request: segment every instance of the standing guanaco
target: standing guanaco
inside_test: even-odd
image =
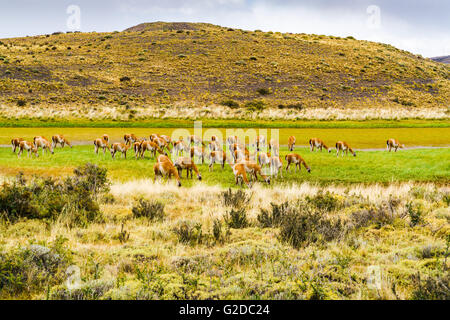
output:
[[[299,155],[294,153],[293,153],[285,156],[285,160],[287,161],[286,171],[288,171],[291,164],[292,162],[295,166],[295,172],[297,169],[298,166],[298,170],[301,171],[301,165],[302,163],[309,174],[311,170],[310,168],[306,163],[304,159]]]
[[[398,148],[405,148],[404,144],[402,144],[396,139],[389,139],[386,141],[387,147],[387,149],[390,153],[393,147],[395,152],[396,152]]]
[[[180,178],[182,174],[182,170],[185,169],[187,173],[187,178],[189,178],[189,173],[192,179],[193,175],[192,170],[196,173],[198,180],[202,179],[201,175],[197,167],[193,161],[190,158],[186,157],[179,157],[175,162],[175,164],[174,164],[178,171]]]
[[[143,141],[140,145],[140,157],[143,158],[146,150],[147,152],[147,149],[150,153],[152,158],[154,158],[156,156],[156,152],[158,152],[160,154],[167,155],[167,153],[162,150],[156,142],[152,141]]]
[[[271,158],[270,152],[266,153],[262,153],[264,152],[258,154],[258,161],[259,165],[263,168],[265,165],[270,166],[270,156]]]
[[[130,146],[135,142],[138,140],[136,136],[137,135],[130,133],[132,134],[125,134],[124,137],[124,141],[126,145]]]
[[[311,151],[314,151],[314,148],[320,149],[321,152],[324,147],[329,153],[332,151],[330,147],[329,149],[322,140],[318,138],[313,138],[309,140],[310,148]]]
[[[123,157],[126,159],[126,154],[130,146],[123,143],[118,143],[120,142],[111,144],[111,148],[110,150],[112,157],[112,159],[115,159],[115,156],[116,152],[121,152]]]
[[[204,158],[205,152],[203,147],[196,146],[192,146],[190,150],[190,158],[193,160],[195,156],[201,159],[201,163],[204,164]]]
[[[17,148],[19,148],[20,142],[25,140],[22,138],[14,138],[11,140],[11,144],[13,153],[15,153]]]
[[[279,172],[282,179],[282,171],[283,164],[281,159],[282,158],[273,156],[274,157],[270,157],[269,162],[270,160],[270,167],[271,175],[277,177]]]
[[[250,173],[252,178],[254,177],[257,182],[258,180],[258,174],[266,183],[270,184],[270,177],[262,173],[262,171],[261,166],[256,163],[256,162],[246,160],[244,161],[238,162],[244,164],[244,167],[247,173]]]
[[[293,152],[292,151],[294,150],[294,146],[296,142],[296,138],[294,136],[290,136],[288,139],[288,147],[289,151]]]
[[[103,137],[102,138],[98,138],[94,140],[95,152],[97,155],[100,148],[102,148],[104,153],[104,155],[107,148],[109,152],[110,150],[110,148],[108,142],[109,138],[107,135],[103,135]]]
[[[216,162],[221,165],[222,169],[224,169],[224,166],[227,159],[226,153],[223,151],[213,151],[210,153],[209,160],[210,158],[209,170],[211,171],[213,170],[213,166]]]
[[[356,154],[350,146],[344,141],[338,141],[336,144],[336,149],[337,151],[336,156],[338,157],[340,151],[342,151],[342,156],[344,155],[344,151],[347,156],[349,150],[356,158]]]
[[[71,149],[72,147],[72,146],[70,142],[62,135],[53,135],[52,138],[52,147],[55,148],[58,143],[59,143],[63,149],[66,143]]]

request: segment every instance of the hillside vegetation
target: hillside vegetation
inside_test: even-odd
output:
[[[323,117],[314,110],[342,110],[355,119],[355,110],[364,110],[372,117],[420,117],[423,113],[435,118],[448,117],[448,103],[450,96],[450,67],[398,49],[389,45],[333,36],[247,31],[206,24],[180,23],[149,23],[136,26],[122,32],[102,33],[66,33],[0,40],[0,114],[4,117],[41,117],[133,119],[158,117],[185,118],[205,117],[224,118],[231,117],[250,118],[256,115],[266,118],[298,118]],[[379,114],[376,110],[394,110],[387,114]],[[339,118],[339,112],[331,112],[333,118]],[[418,113],[418,109],[430,111]],[[441,110],[433,115],[432,110]]]

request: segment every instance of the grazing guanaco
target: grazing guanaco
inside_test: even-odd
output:
[[[126,145],[130,146],[135,142],[138,140],[136,136],[137,135],[130,133],[132,134],[125,134],[124,137],[124,141]]]
[[[330,153],[332,151],[330,147],[329,149],[322,140],[318,138],[313,138],[309,140],[310,148],[311,151],[314,151],[314,148],[320,149],[321,152],[323,148],[327,150]]]
[[[213,170],[213,166],[216,162],[221,165],[222,169],[224,169],[224,166],[227,159],[226,153],[222,151],[211,151],[209,159],[210,159],[209,170],[211,171]]]
[[[95,149],[95,153],[98,154],[99,149],[102,148],[104,153],[104,155],[107,148],[109,152],[110,151],[109,142],[108,144],[109,137],[104,135],[103,136],[100,140],[100,138],[95,139],[94,142]],[[107,138],[108,140],[104,139]]]
[[[340,151],[342,151],[342,156],[344,155],[344,151],[347,156],[349,150],[356,158],[356,154],[350,146],[344,141],[338,141],[336,144],[336,149],[337,151],[336,156],[338,157]]]
[[[173,142],[171,138],[169,136],[165,135],[161,135],[159,138],[163,139],[166,143],[165,144],[166,148],[170,151],[171,145],[173,148]]]
[[[282,169],[283,165],[282,161],[280,157],[277,157],[273,156],[275,157],[270,157],[270,167],[271,175],[277,177],[279,172],[282,179]]]
[[[204,158],[205,152],[203,147],[193,146],[190,150],[190,157],[193,161],[195,156],[201,159],[201,163],[204,164]]]
[[[50,151],[52,155],[53,154],[54,154],[53,148],[49,141],[43,136],[35,136],[33,140],[34,144],[38,150],[41,147],[43,149],[43,153]]]
[[[238,163],[236,164],[230,164],[231,167],[234,175],[235,175],[235,182],[237,186],[240,181],[241,186],[243,182],[249,187],[247,188],[251,188],[251,185],[247,177],[245,166],[243,163]]]
[[[387,149],[390,153],[393,147],[395,152],[396,152],[398,148],[405,148],[404,144],[402,144],[396,139],[389,139],[386,141],[387,147]]]
[[[143,141],[140,145],[140,157],[143,158],[144,158],[145,151],[147,151],[147,149],[150,153],[152,158],[154,158],[156,156],[156,152],[163,155],[167,155],[167,153],[163,151],[156,142],[152,141]]]
[[[128,150],[130,147],[130,146],[123,143],[118,143],[120,142],[111,144],[111,148],[110,150],[112,157],[112,159],[115,159],[115,156],[116,152],[121,152],[123,157],[126,159],[126,155]]]
[[[22,138],[13,138],[11,141],[12,149],[13,153],[15,153],[17,148],[19,148],[20,142],[25,140]]]
[[[199,146],[201,144],[203,146],[205,145],[201,138],[198,137],[194,135],[191,135],[187,137],[187,141],[189,145],[194,144],[195,146]]]
[[[265,165],[270,166],[270,156],[271,158],[270,152],[266,153],[259,153],[258,156],[258,161],[259,165],[263,168]]]
[[[251,174],[251,177],[254,177],[257,182],[258,180],[257,178],[259,174],[263,180],[267,183],[270,184],[270,177],[263,174],[262,171],[261,166],[256,163],[257,162],[250,161],[246,160],[248,161],[243,161],[239,163],[245,164],[244,165],[246,172]]]
[[[55,148],[58,143],[59,143],[63,149],[66,143],[71,149],[72,147],[72,146],[70,142],[62,135],[56,135],[52,136],[52,147]]]
[[[164,139],[161,137],[154,137],[152,141],[153,142],[157,144],[161,150],[164,150],[165,147],[170,153],[170,148],[168,142]]]
[[[35,144],[24,140],[22,140],[21,142],[20,140],[19,146],[18,157],[20,157],[23,152],[23,150],[26,150],[28,154],[28,156],[29,158],[32,152],[37,158],[39,156]]]
[[[149,137],[150,141],[152,141],[156,138],[160,138],[161,136],[159,134],[155,133],[151,134]]]
[[[173,164],[172,160],[166,155],[162,154],[157,157],[157,162],[163,162],[168,161]]]
[[[167,177],[170,179],[173,175],[177,181],[177,186],[181,187],[180,177],[179,176],[178,171],[171,161],[164,161],[163,162],[159,162],[155,163],[154,168],[154,181],[156,181],[156,177],[158,176],[163,177]]]
[[[287,161],[286,171],[288,171],[291,164],[292,162],[295,166],[295,172],[297,169],[298,166],[298,170],[301,171],[301,165],[302,163],[309,174],[311,170],[310,168],[306,163],[304,159],[299,155],[294,153],[293,153],[285,156],[285,160]]]
[[[296,142],[296,138],[294,136],[290,136],[288,139],[288,147],[289,151],[293,152],[292,151],[294,150],[294,146]]]
[[[196,173],[198,180],[202,179],[201,175],[197,167],[191,159],[187,157],[179,157],[175,162],[175,164],[174,164],[178,171],[180,178],[182,174],[182,170],[185,169],[187,173],[187,178],[189,178],[189,173],[192,179],[193,175],[192,170]]]

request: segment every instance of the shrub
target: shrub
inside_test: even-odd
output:
[[[257,217],[258,222],[260,223],[261,227],[265,228],[276,227],[280,226],[280,225],[288,212],[289,208],[289,204],[290,203],[286,202],[279,205],[271,203],[271,210],[260,209],[260,213]]]
[[[380,206],[377,208],[373,208],[360,210],[352,213],[350,217],[350,221],[352,222],[354,228],[366,227],[372,224],[375,224],[377,228],[381,228],[385,225],[392,224],[395,218],[392,212],[393,211],[389,212],[384,206]]]
[[[251,199],[252,195],[247,195],[246,192],[240,189],[234,192],[233,192],[230,187],[228,190],[221,193],[221,195],[223,202],[224,206],[236,208],[238,209],[244,207],[248,205]]]
[[[230,99],[229,100],[225,100],[220,103],[221,105],[228,106],[230,108],[234,109],[239,108],[239,103]]]
[[[171,230],[178,236],[178,241],[185,244],[194,245],[202,243],[203,238],[202,229],[202,224],[190,221],[181,221],[176,227]]]
[[[252,100],[254,101],[247,102],[245,105],[245,107],[249,109],[251,111],[261,111],[265,109],[266,107],[265,103],[263,101],[259,100]]]
[[[247,217],[246,209],[244,208],[239,208],[237,209],[232,209],[228,212],[226,214],[224,218],[225,223],[231,228],[239,229],[240,228],[244,228],[248,226],[249,224]]]
[[[127,76],[124,76],[120,78],[120,82],[124,82],[132,80],[131,79],[131,78]]]
[[[213,236],[215,240],[216,243],[224,243],[228,237],[229,235],[229,229],[228,227],[225,231],[222,222],[218,219],[214,219],[213,222]]]
[[[109,183],[106,177],[106,169],[101,169],[94,165],[87,164],[74,170],[76,176],[68,177],[62,181],[51,178],[40,178],[36,177],[29,183],[24,179],[23,174],[19,174],[11,183],[4,183],[0,192],[0,216],[4,219],[14,222],[20,218],[37,219],[48,219],[54,221],[58,219],[66,223],[70,226],[75,225],[84,226],[93,221],[102,221],[102,216],[96,198],[96,193],[109,189]]]
[[[329,218],[316,211],[312,211],[308,208],[298,209],[297,210],[293,210],[287,214],[285,216],[282,220],[280,232],[280,239],[296,248],[312,243],[326,241],[330,241],[341,238],[345,234],[344,225],[341,219],[336,218],[336,219]]]
[[[146,200],[141,198],[137,202],[132,208],[133,216],[137,218],[141,217],[145,217],[152,221],[158,220],[162,220],[165,216],[164,209],[164,204],[158,201],[154,200],[150,201],[151,200]]]
[[[450,300],[450,276],[447,272],[445,275],[432,277],[432,276],[427,277],[425,280],[421,280],[420,273],[416,273],[418,274],[412,276],[412,281],[415,288],[412,294],[412,300]]]
[[[267,95],[271,93],[271,90],[266,88],[261,88],[257,89],[257,92],[261,95]]]
[[[419,223],[423,222],[423,210],[422,206],[418,204],[414,204],[410,202],[406,204],[406,212],[410,219],[410,225],[413,227],[419,224]]]
[[[278,105],[278,108],[281,109],[287,109],[302,110],[304,109],[303,105],[300,103],[295,103],[297,104],[292,104],[284,105],[282,104]]]
[[[327,191],[324,195],[322,191],[319,191],[315,196],[311,197],[307,196],[305,199],[308,204],[320,210],[329,211],[327,212],[333,211],[337,209],[339,205],[339,201],[335,198],[333,194]]]
[[[17,105],[20,107],[22,107],[26,105],[26,100],[22,99],[18,99],[17,101]]]

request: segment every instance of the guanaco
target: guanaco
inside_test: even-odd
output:
[[[344,151],[347,156],[349,150],[356,158],[356,154],[350,146],[344,141],[338,141],[336,144],[336,149],[337,151],[336,156],[338,157],[340,151],[342,151],[342,156],[344,155]]]
[[[213,170],[213,166],[216,162],[221,165],[222,169],[224,169],[225,162],[227,161],[227,157],[225,152],[221,151],[213,151],[210,153],[209,160],[210,158],[209,170],[211,171]]]
[[[163,151],[156,142],[152,141],[143,141],[140,145],[140,157],[143,158],[146,150],[147,152],[147,149],[150,153],[152,158],[154,158],[156,156],[156,152],[163,155],[167,155],[167,153]]]
[[[244,165],[246,172],[251,174],[251,177],[254,177],[257,182],[258,180],[258,174],[266,183],[270,184],[270,177],[263,174],[262,171],[261,166],[256,163],[257,162],[250,161],[246,160],[248,161],[243,161],[239,163],[245,164]]]
[[[267,165],[268,166],[270,166],[270,156],[271,158],[270,152],[266,153],[259,153],[258,156],[258,162],[259,164],[262,168]]]
[[[15,153],[17,148],[19,148],[20,142],[25,140],[22,138],[14,138],[11,140],[11,144],[13,153]]]
[[[173,143],[173,149],[172,151],[176,157],[180,156],[184,153],[182,152],[187,152],[187,151],[189,147],[185,144],[183,140],[180,140]]]
[[[55,148],[58,143],[59,143],[63,149],[66,143],[71,149],[72,147],[72,146],[70,142],[62,135],[56,135],[52,136],[52,147]]]
[[[24,140],[23,140],[19,143],[19,147],[18,156],[19,158],[23,152],[23,150],[26,150],[28,155],[29,158],[32,152],[35,156],[35,157],[39,157],[35,144]]]
[[[167,161],[173,164],[172,160],[166,155],[162,154],[157,157],[157,162],[163,162]]]
[[[106,141],[107,142],[109,142],[109,136],[107,134],[103,134],[102,139]]]
[[[181,187],[180,177],[179,176],[178,171],[171,161],[164,161],[162,162],[156,162],[154,166],[154,181],[156,181],[156,177],[158,176],[163,177],[167,177],[170,179],[172,175],[174,176],[177,181],[178,188],[179,187]]]
[[[294,150],[294,146],[296,142],[296,138],[294,136],[290,136],[288,139],[288,147],[289,151],[293,152],[292,151]]]
[[[273,139],[272,139],[269,144],[269,149],[271,153],[275,156],[279,156],[279,146],[278,142]]]
[[[189,173],[192,179],[193,175],[192,170],[196,173],[198,181],[202,179],[201,175],[197,167],[193,161],[190,158],[186,157],[179,157],[175,162],[175,164],[174,164],[178,171],[180,178],[182,174],[182,170],[185,169],[187,173],[187,178],[189,178]]]
[[[330,147],[329,149],[322,140],[318,138],[313,138],[309,140],[310,148],[311,151],[314,151],[314,148],[320,149],[321,152],[323,148],[329,152],[329,153],[332,151]]]
[[[402,144],[396,139],[389,139],[386,141],[387,147],[387,149],[390,153],[393,147],[395,152],[396,152],[398,148],[405,148],[404,144]]]
[[[112,156],[112,159],[115,159],[115,156],[116,152],[121,152],[123,157],[126,159],[126,154],[130,146],[123,143],[114,143],[110,145],[112,146],[111,147],[110,151]]]
[[[43,149],[43,153],[45,153],[49,151],[52,153],[50,154],[54,154],[53,148],[49,141],[43,136],[35,136],[33,140],[34,144],[38,150],[41,147]]]
[[[135,142],[138,140],[136,136],[137,135],[130,133],[132,134],[125,134],[124,137],[124,141],[126,145],[130,146]]]
[[[230,164],[231,167],[234,175],[235,177],[235,182],[237,186],[240,181],[240,184],[244,183],[249,187],[247,188],[251,188],[251,185],[247,177],[245,166],[243,163],[238,163],[236,164]]]
[[[95,153],[98,154],[99,149],[102,148],[104,153],[104,155],[107,148],[109,152],[110,150],[111,152],[108,142],[109,138],[108,136],[103,135],[103,136],[100,140],[100,138],[95,139],[94,142],[95,149]],[[107,138],[108,140],[106,140]]]
[[[282,158],[273,156],[274,157],[270,157],[270,167],[271,175],[277,177],[279,172],[282,179],[282,171],[283,164],[281,159]]]
[[[265,146],[266,141],[265,136],[261,135],[262,136],[257,136],[253,145],[254,146],[256,146],[256,151],[260,151],[260,148]]]
[[[291,164],[292,162],[295,166],[295,172],[297,169],[298,166],[298,170],[301,171],[301,165],[302,163],[309,174],[311,171],[310,167],[306,164],[305,160],[299,155],[294,153],[293,153],[285,156],[285,160],[287,161],[286,171],[288,171]]]
[[[190,150],[190,158],[193,160],[195,156],[201,159],[201,163],[204,164],[204,156],[205,152],[203,147],[196,146],[192,146]]]

